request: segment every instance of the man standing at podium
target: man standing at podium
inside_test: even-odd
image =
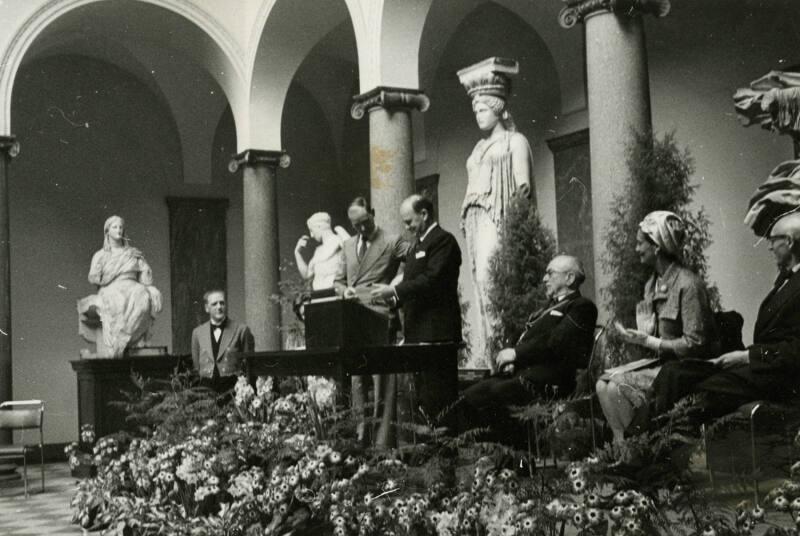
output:
[[[370,299],[369,291],[374,284],[388,284],[395,277],[408,249],[408,244],[402,237],[389,235],[375,224],[373,211],[364,197],[356,197],[348,208],[348,218],[357,234],[344,242],[342,259],[335,283],[336,292],[347,298],[359,298],[364,305],[386,316],[390,337],[384,343],[393,344],[397,330],[397,316],[386,304]],[[372,418],[381,420],[374,438],[375,446],[388,447],[395,445],[395,436],[392,422],[396,420],[396,377],[392,375],[373,375],[374,403]],[[354,410],[363,418],[367,389],[365,383],[368,377],[353,376],[352,381],[352,403]],[[358,424],[358,434],[360,441],[365,439],[364,421]]]
[[[226,292],[215,288],[204,293],[204,307],[210,321],[205,322],[194,329],[192,335],[192,355],[194,366],[203,380],[203,384],[220,393],[230,390],[236,384],[237,376],[243,372],[241,363],[237,353],[242,352],[252,352],[254,348],[254,337],[246,325],[235,322],[227,317]]]
[[[419,195],[412,195],[401,203],[400,214],[406,228],[417,237],[406,255],[403,280],[396,285],[379,285],[371,292],[374,298],[397,301],[402,306],[404,317],[404,340],[405,344],[433,342],[458,342],[462,340],[461,311],[458,293],[458,280],[461,261],[461,251],[454,236],[440,227],[436,221],[433,204],[429,199]],[[415,373],[414,389],[421,405],[429,416],[433,417],[457,397],[457,369],[445,377],[435,373]]]

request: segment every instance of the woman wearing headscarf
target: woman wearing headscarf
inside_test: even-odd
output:
[[[642,361],[641,367],[626,365],[605,371],[596,386],[599,401],[613,433],[615,441],[621,441],[637,410],[645,405],[651,395],[652,384],[660,369],[660,362],[693,358],[707,359],[714,356],[717,337],[707,290],[702,278],[681,264],[681,255],[685,234],[685,225],[681,218],[669,211],[653,211],[640,222],[637,234],[636,251],[642,264],[653,270],[645,285],[643,300],[637,304],[636,315],[637,329],[628,329],[617,323],[615,327],[622,340],[629,345],[646,348],[654,359]]]

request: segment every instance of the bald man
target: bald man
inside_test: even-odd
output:
[[[597,309],[591,301],[580,294],[579,288],[586,277],[579,259],[571,256],[561,255],[552,259],[548,265],[543,280],[549,301],[547,306],[531,315],[525,330],[515,346],[501,350],[496,357],[497,375],[477,383],[465,391],[462,400],[467,428],[490,426],[497,431],[514,427],[507,406],[529,404],[537,395],[568,396],[575,388],[575,377],[578,369],[587,367],[592,346],[594,329],[597,318]],[[501,442],[505,436],[499,435]]]
[[[766,239],[779,269],[779,274],[773,287],[760,305],[754,329],[753,344],[745,350],[730,352],[712,360],[720,370],[698,385],[699,389],[708,398],[703,418],[713,418],[729,413],[745,403],[759,399],[778,400],[794,395],[800,386],[798,380],[800,369],[800,268],[800,214],[794,213],[779,219],[771,229]]]

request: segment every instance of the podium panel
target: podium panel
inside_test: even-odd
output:
[[[356,348],[365,346],[386,345],[389,341],[389,332],[390,324],[388,316],[367,307],[355,300],[336,299],[308,303],[305,307],[305,326],[306,348],[312,349],[336,347],[345,348]]]

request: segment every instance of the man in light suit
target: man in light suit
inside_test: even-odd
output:
[[[230,390],[236,383],[237,375],[244,372],[237,352],[252,352],[254,348],[254,337],[246,325],[235,322],[227,317],[226,293],[222,290],[215,289],[207,291],[204,295],[204,307],[209,316],[209,321],[205,322],[194,329],[192,335],[192,355],[194,366],[207,386],[220,393]]]
[[[458,281],[461,262],[461,251],[454,236],[440,227],[437,222],[432,201],[416,193],[404,200],[400,208],[400,215],[407,230],[415,234],[416,239],[406,256],[402,282],[392,285],[375,285],[372,295],[375,299],[397,300],[402,307],[404,324],[403,329],[405,343],[458,342],[462,340],[461,308],[458,293]],[[457,370],[451,375],[444,376],[434,373],[416,373],[414,379],[414,388],[427,415],[436,416],[443,408],[455,401],[457,394]]]
[[[469,427],[492,427],[501,441],[509,437],[512,430],[520,425],[511,419],[508,406],[524,406],[533,401],[536,396],[567,396],[575,389],[576,370],[587,367],[592,347],[597,308],[591,301],[580,294],[579,287],[585,279],[584,271],[578,258],[561,254],[550,261],[543,279],[549,303],[531,315],[522,334],[514,347],[502,349],[496,356],[498,374],[477,383],[465,391],[462,400],[465,424]]]
[[[357,234],[344,242],[342,259],[335,283],[337,292],[347,298],[363,297],[364,305],[386,316],[390,337],[386,344],[393,343],[397,327],[397,315],[384,303],[370,299],[368,292],[373,285],[391,282],[396,275],[408,249],[408,244],[402,237],[390,235],[374,223],[374,211],[364,197],[356,197],[348,208],[348,218]],[[375,433],[374,442],[378,447],[392,447],[396,441],[393,423],[396,419],[396,377],[392,375],[372,375],[374,392],[372,417],[381,421]],[[354,409],[363,418],[366,395],[366,377],[353,376],[352,381],[352,404]],[[358,425],[358,437],[363,441],[367,439],[364,421]]]

